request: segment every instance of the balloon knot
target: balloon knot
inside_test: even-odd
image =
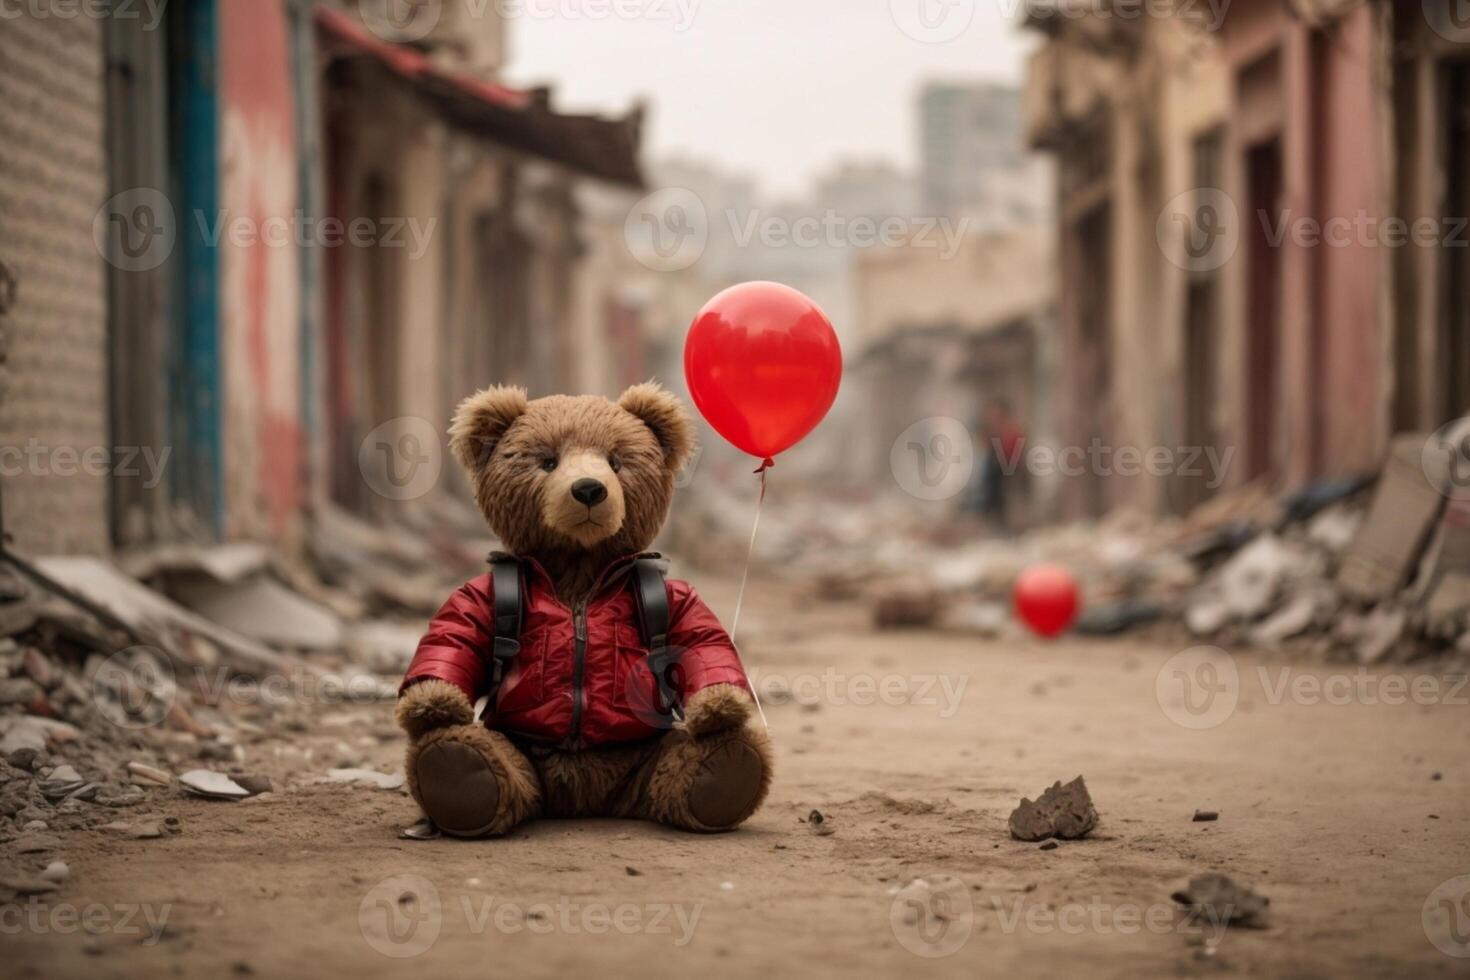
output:
[[[759,474],[763,474],[775,465],[774,459],[770,457],[766,457],[763,461],[761,465],[754,473]]]

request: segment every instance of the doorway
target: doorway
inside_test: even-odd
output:
[[[1470,60],[1453,60],[1440,65],[1440,100],[1444,138],[1442,222],[1439,334],[1439,387],[1438,421],[1444,422],[1470,413],[1470,230],[1463,225],[1470,212]]]
[[[1246,241],[1248,259],[1247,268],[1246,392],[1247,408],[1247,476],[1254,479],[1274,473],[1277,467],[1275,437],[1280,418],[1279,408],[1281,255],[1279,245],[1270,241],[1268,229],[1272,222],[1259,220],[1261,215],[1278,215],[1283,185],[1282,153],[1279,137],[1248,146],[1245,157],[1247,194]]]

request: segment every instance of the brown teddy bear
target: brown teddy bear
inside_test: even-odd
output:
[[[748,726],[753,704],[749,682],[727,632],[687,583],[649,576],[649,549],[671,506],[675,476],[693,450],[694,426],[679,400],[653,383],[630,388],[616,403],[600,397],[553,396],[531,401],[520,387],[490,387],[461,403],[451,427],[451,449],[468,471],[484,518],[512,555],[495,557],[493,571],[461,587],[438,612],[418,648],[399,693],[397,720],[410,737],[406,769],[409,789],[428,817],[445,833],[465,837],[501,834],[531,818],[601,816],[651,819],[682,829],[707,832],[733,829],[752,815],[764,800],[772,776],[766,734]],[[487,697],[482,719],[472,706]]]

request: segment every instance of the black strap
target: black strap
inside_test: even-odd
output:
[[[498,557],[492,562],[492,575],[494,606],[494,626],[491,677],[492,685],[498,685],[519,653],[522,615],[521,572],[519,561],[512,557]]]
[[[670,610],[662,563],[652,559],[637,559],[633,567],[633,578],[642,634],[648,649],[647,664],[657,684],[661,711],[670,712],[682,721],[683,715],[676,688],[670,676],[680,657],[680,653],[669,647]]]

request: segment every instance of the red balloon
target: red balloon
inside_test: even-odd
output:
[[[1053,638],[1065,632],[1074,622],[1080,607],[1079,591],[1075,578],[1066,569],[1056,565],[1043,564],[1027,568],[1017,579],[1014,590],[1014,605],[1017,615],[1035,632],[1042,637]]]
[[[705,419],[729,442],[750,455],[768,460],[799,442],[822,420],[835,400],[842,375],[842,356],[838,339],[827,316],[811,299],[795,289],[773,282],[749,282],[729,288],[716,296],[695,317],[685,343],[685,373],[691,397]]]

